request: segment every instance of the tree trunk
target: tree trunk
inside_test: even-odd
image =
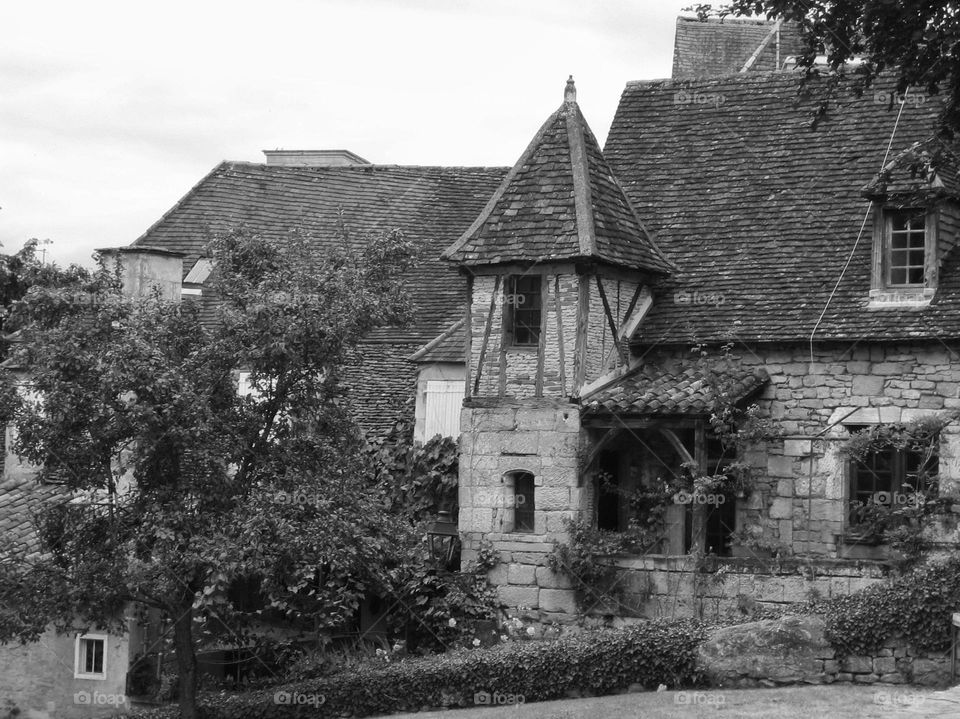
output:
[[[192,632],[193,613],[192,596],[186,599],[187,603],[174,618],[174,641],[179,678],[179,703],[181,719],[197,719],[198,715],[197,704],[197,667]]]

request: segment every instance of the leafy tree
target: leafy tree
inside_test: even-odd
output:
[[[274,244],[238,230],[214,241],[210,250],[216,266],[214,284],[221,301],[215,322],[203,322],[197,303],[165,301],[158,293],[134,299],[123,295],[118,271],[105,261],[89,283],[68,288],[41,288],[25,295],[10,319],[22,329],[17,353],[29,370],[30,394],[17,391],[14,377],[5,377],[0,406],[17,427],[16,453],[37,466],[39,481],[60,483],[71,500],[53,506],[37,517],[44,552],[38,560],[15,550],[0,556],[0,639],[35,640],[48,625],[120,627],[123,608],[133,603],[158,610],[172,627],[178,667],[181,715],[196,717],[196,628],[217,625],[242,640],[251,623],[267,613],[231,602],[229,590],[237,581],[254,582],[267,610],[314,629],[335,626],[352,616],[365,593],[387,583],[406,541],[409,526],[383,510],[384,500],[370,485],[363,442],[338,383],[338,370],[357,341],[374,326],[401,323],[409,308],[401,282],[411,261],[410,244],[397,232],[318,259],[300,233]],[[237,390],[237,368],[249,369],[252,394],[242,397]]]
[[[960,4],[953,0],[782,0],[734,0],[718,7],[720,15],[760,16],[798,24],[805,42],[800,64],[810,75],[819,74],[814,65],[817,55],[825,54],[831,71],[841,71],[845,63],[858,56],[864,62],[850,68],[860,90],[868,87],[883,73],[889,73],[890,87],[882,88],[901,96],[911,87],[923,88],[933,94],[945,93],[943,128],[950,136],[960,128]],[[715,10],[710,4],[700,4],[693,7],[704,17]]]
[[[41,243],[38,239],[29,239],[21,249],[12,254],[0,254],[0,329],[1,331],[11,306],[24,297],[31,287],[66,287],[89,278],[89,273],[86,269],[75,264],[63,269],[55,263],[48,263],[38,256],[39,247]],[[5,356],[8,347],[5,341],[0,347],[0,356]]]

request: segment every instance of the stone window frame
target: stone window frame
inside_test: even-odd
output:
[[[536,482],[534,473],[526,469],[516,469],[505,472],[501,478],[507,493],[505,504],[507,533],[517,533],[528,534],[535,533]],[[518,481],[523,477],[525,488],[518,487]],[[524,501],[518,500],[521,495]],[[522,527],[518,526],[522,523]]]
[[[938,277],[937,243],[939,231],[937,206],[920,202],[888,203],[878,204],[874,213],[871,282],[868,307],[872,309],[917,306],[925,306],[930,303],[937,289]],[[922,213],[924,217],[924,275],[922,283],[895,284],[889,283],[892,227],[893,218],[908,212]]]
[[[78,634],[75,640],[75,653],[74,678],[78,679],[95,680],[106,680],[107,676],[108,658],[108,635],[104,634],[90,633]],[[102,651],[101,655],[102,659],[100,672],[87,672],[83,666],[82,661],[85,657],[83,648],[87,642],[100,642],[102,645]]]

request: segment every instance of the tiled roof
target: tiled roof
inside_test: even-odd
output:
[[[25,549],[29,558],[39,555],[39,540],[34,522],[34,514],[48,502],[61,498],[65,492],[60,486],[40,484],[30,477],[25,477],[17,473],[13,473],[0,480],[0,559],[2,561],[6,552],[19,552]]]
[[[924,197],[947,197],[960,200],[960,180],[957,173],[960,162],[954,149],[937,138],[916,142],[898,154],[863,188],[862,195],[869,198]]]
[[[726,395],[734,402],[744,399],[762,387],[770,378],[764,369],[727,368],[705,371],[693,366],[676,373],[661,367],[648,367],[642,372],[638,371],[621,379],[612,385],[597,391],[583,399],[586,414],[593,415],[609,414],[626,415],[708,415],[714,410],[718,392]]]
[[[811,126],[816,99],[798,99],[799,73],[747,74],[710,81],[631,82],[625,89],[605,146],[605,155],[664,252],[681,270],[654,288],[654,305],[633,339],[639,343],[687,344],[698,341],[806,341],[816,326],[815,340],[903,339],[960,337],[960,252],[948,252],[942,260],[939,289],[930,307],[867,309],[871,281],[872,223],[863,224],[869,204],[860,191],[893,156],[935,133],[940,104],[935,96],[909,103],[903,110],[888,159],[884,159],[899,107],[890,108],[869,93],[857,98],[843,89],[816,127]],[[828,306],[828,300],[849,257],[851,262]]]
[[[712,17],[702,22],[695,17],[680,16],[676,23],[672,77],[676,79],[690,79],[722,76],[739,72],[775,27],[772,21],[729,17],[722,19]],[[795,25],[783,24],[760,53],[751,67],[751,71],[762,72],[778,70],[778,57],[781,65],[788,56],[801,54],[802,46],[799,33]]]
[[[420,363],[447,362],[454,362],[463,363],[465,359],[465,319],[461,318],[440,335],[423,346],[407,358],[410,361]]]
[[[342,245],[345,239],[358,243],[399,228],[422,253],[419,265],[411,272],[409,285],[416,305],[411,328],[381,328],[370,334],[369,341],[421,343],[434,338],[460,315],[465,296],[465,282],[452,266],[438,259],[440,252],[464,232],[486,203],[506,173],[506,168],[418,167],[385,166],[293,167],[226,161],[215,168],[135,243],[185,252],[184,275],[190,272],[212,235],[242,226],[267,238],[281,238],[298,226],[311,235],[318,249]]]
[[[588,259],[661,274],[673,270],[642,225],[604,157],[575,100],[575,92],[569,80],[565,102],[548,119],[475,221],[459,240],[444,252],[444,257],[468,266]]]

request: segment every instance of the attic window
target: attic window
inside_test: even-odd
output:
[[[891,287],[900,286],[923,286],[924,279],[926,238],[925,223],[925,210],[903,210],[885,213],[885,254],[886,284]]]
[[[936,211],[922,207],[902,208],[879,207],[874,227],[874,243],[873,276],[869,306],[873,308],[884,307],[923,306],[930,303],[936,289]]]
[[[508,345],[514,347],[535,347],[539,345],[541,326],[542,299],[541,294],[542,279],[540,275],[521,275],[507,277],[503,302],[504,309],[503,313]]]

